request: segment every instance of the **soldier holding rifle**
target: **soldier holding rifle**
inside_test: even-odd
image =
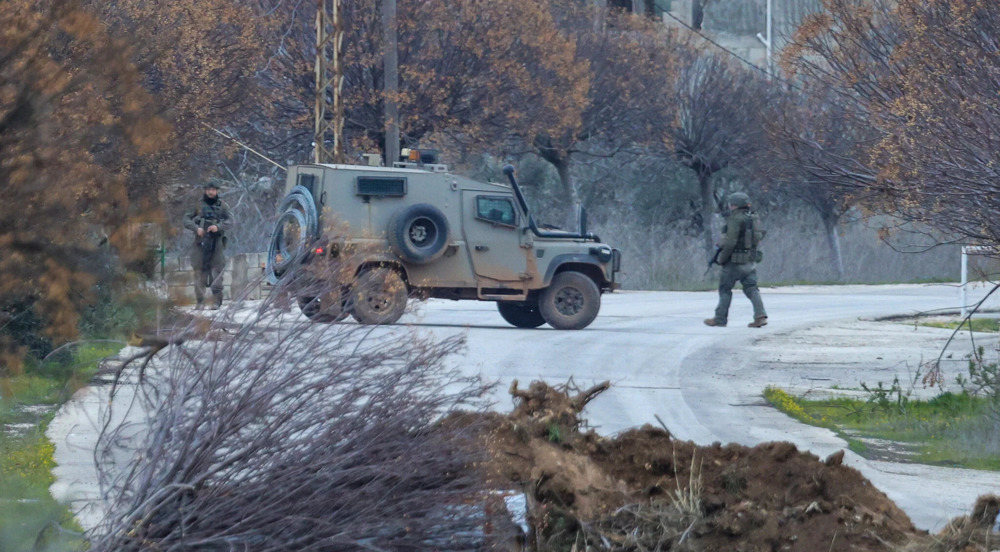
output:
[[[706,325],[716,327],[723,327],[727,325],[729,310],[732,298],[732,290],[737,283],[741,284],[744,293],[752,303],[754,319],[747,325],[752,328],[759,328],[767,325],[767,315],[759,293],[756,269],[756,264],[763,257],[758,244],[764,236],[764,232],[756,215],[751,210],[750,198],[745,193],[737,192],[729,196],[728,201],[730,214],[727,219],[721,243],[717,246],[714,257],[709,261],[709,270],[715,263],[722,266],[719,287],[719,298],[714,317],[703,320]]]
[[[224,250],[227,238],[226,232],[231,226],[232,218],[229,210],[218,195],[219,190],[217,185],[208,181],[203,187],[205,193],[196,206],[185,213],[183,227],[195,233],[195,246],[192,253],[192,265],[195,275],[195,292],[198,310],[203,309],[206,287],[211,288],[213,301],[212,306],[213,311],[221,307],[223,288],[223,271],[225,264]]]

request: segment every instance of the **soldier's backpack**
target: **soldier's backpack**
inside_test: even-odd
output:
[[[753,262],[760,262],[763,257],[763,253],[759,248],[759,244],[765,236],[766,232],[758,215],[754,212],[750,212],[745,220],[741,233],[743,237],[743,249],[750,252],[749,258]]]

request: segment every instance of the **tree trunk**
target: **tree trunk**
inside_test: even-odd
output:
[[[714,234],[717,226],[715,218],[716,216],[716,207],[713,187],[711,181],[711,173],[706,173],[699,171],[698,176],[702,205],[701,211],[703,224],[703,237],[705,244],[706,251],[710,254],[714,252],[715,243]]]
[[[844,270],[842,254],[837,229],[839,217],[823,217],[823,221],[826,233],[827,241],[831,254],[831,264],[836,272],[837,280],[843,280],[844,276]]]
[[[383,26],[385,47],[383,60],[384,64],[385,81],[384,86],[385,166],[391,167],[393,163],[399,160],[400,150],[400,134],[398,104],[398,40],[396,26],[397,0],[383,0],[382,20]]]
[[[575,183],[572,178],[570,168],[569,157],[567,156],[555,164],[560,181],[570,205],[570,209],[565,220],[564,229],[571,231],[577,229],[579,225],[578,216],[582,204]]]
[[[601,33],[605,27],[608,6],[607,5],[607,0],[594,0],[595,10],[595,16],[593,26],[595,33]]]

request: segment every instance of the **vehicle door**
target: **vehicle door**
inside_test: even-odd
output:
[[[531,252],[530,245],[524,241],[522,234],[523,221],[520,213],[517,209],[513,195],[507,194],[468,190],[463,193],[463,222],[465,237],[474,270],[477,276],[504,282],[522,282],[530,278],[527,273],[527,257]]]

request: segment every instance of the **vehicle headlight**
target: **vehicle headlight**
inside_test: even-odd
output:
[[[594,256],[603,263],[606,263],[612,260],[613,256],[612,250],[609,246],[603,245],[598,247],[592,247],[589,252],[590,254]]]

